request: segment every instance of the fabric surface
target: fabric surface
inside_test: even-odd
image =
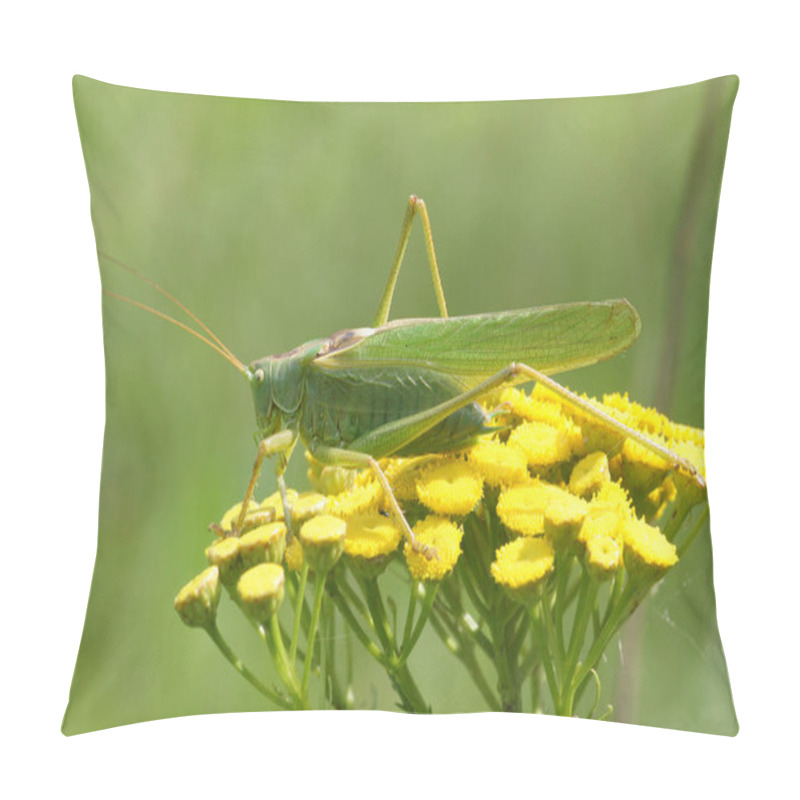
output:
[[[618,392],[681,423],[701,430],[709,280],[715,227],[729,127],[739,79],[731,76],[682,87],[624,96],[506,102],[419,104],[298,103],[176,94],[115,86],[78,76],[73,80],[76,110],[89,183],[103,287],[191,323],[176,306],[117,264],[121,261],[162,286],[201,318],[244,364],[341,330],[371,325],[388,275],[409,194],[426,200],[450,315],[462,315],[626,297],[641,318],[641,333],[631,348],[601,363],[557,376],[560,382],[592,397]],[[252,398],[229,363],[188,335],[107,293],[103,299],[107,402],[97,556],[86,620],[63,729],[66,734],[179,715],[276,708],[226,662],[207,635],[184,626],[172,606],[179,589],[208,565],[204,550],[215,538],[207,527],[244,496],[256,452]],[[716,618],[708,523],[610,643],[598,665],[600,707],[593,715],[628,722],[724,734],[738,731]],[[496,678],[489,656],[477,654],[490,687],[484,693],[429,624],[407,661],[416,685],[434,713],[486,711]],[[335,660],[356,708],[397,709],[397,687],[328,603],[317,643],[323,671]],[[390,319],[438,316],[420,224],[415,220]],[[226,640],[268,687],[281,684],[268,649],[236,605],[223,596],[217,623]],[[405,619],[411,578],[401,555],[379,579],[389,612]],[[310,489],[301,445],[290,460],[286,482],[299,492]],[[314,661],[310,679],[312,707],[336,707]],[[266,467],[258,483],[259,500],[276,490],[274,468]],[[587,716],[596,690],[586,684],[576,713]],[[289,592],[280,613],[288,637],[294,624]],[[535,611],[521,604],[514,624]],[[528,686],[520,710],[533,710]],[[309,577],[307,597],[311,614],[314,581]]]

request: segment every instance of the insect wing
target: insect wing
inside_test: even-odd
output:
[[[515,361],[523,362],[548,375],[593,364],[617,354],[634,342],[640,331],[639,315],[627,300],[613,300],[599,303],[579,303],[459,317],[399,320],[378,328],[351,344],[347,343],[314,360],[315,367],[333,370],[350,370],[369,365],[433,370],[450,375],[464,388],[469,388]]]

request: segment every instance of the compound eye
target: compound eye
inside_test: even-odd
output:
[[[259,384],[264,382],[265,378],[265,374],[263,369],[260,368],[255,371],[254,376],[255,379]]]

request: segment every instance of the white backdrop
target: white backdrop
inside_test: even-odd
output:
[[[2,58],[2,237],[2,496],[5,620],[2,663],[4,745],[0,750],[0,783],[24,797],[75,791],[85,797],[184,794],[189,791],[329,792],[414,797],[468,790],[471,797],[539,794],[658,797],[716,795],[731,789],[783,796],[795,784],[798,655],[794,589],[800,557],[798,537],[795,397],[786,377],[797,358],[797,149],[796,102],[798,63],[789,3],[766,0],[746,8],[723,2],[508,3],[423,2],[243,3],[96,2],[18,4],[4,12]],[[712,276],[707,399],[707,451],[719,624],[741,728],[736,739],[637,727],[525,716],[477,715],[425,719],[375,713],[258,714],[167,720],[65,739],[59,732],[85,613],[95,550],[104,396],[99,284],[84,170],[69,85],[74,72],[119,84],[164,90],[298,100],[491,100],[620,93],[669,87],[736,72],[740,78],[723,185]]]

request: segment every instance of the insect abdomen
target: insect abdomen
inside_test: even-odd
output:
[[[301,437],[327,446],[348,448],[353,441],[384,425],[419,413],[460,394],[461,389],[451,378],[432,371],[415,369],[412,373],[402,372],[395,368],[363,366],[357,370],[316,368],[312,365],[307,375],[305,405],[300,427]],[[486,416],[474,402],[455,412],[427,432],[394,453],[372,452],[374,457],[455,451],[468,446],[485,427]]]

